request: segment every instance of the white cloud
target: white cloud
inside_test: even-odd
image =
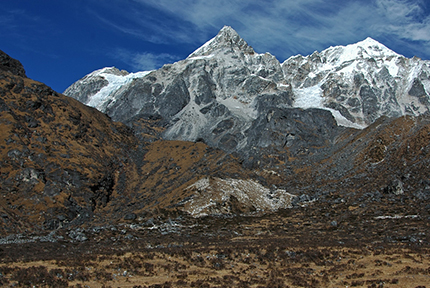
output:
[[[421,6],[422,2],[420,1],[385,0],[377,0],[376,3],[378,10],[382,17],[386,19],[388,26],[381,22],[377,29],[386,33],[394,34],[404,39],[416,41],[430,41],[430,15],[425,15]]]
[[[273,0],[269,1],[251,0],[246,2],[238,0],[224,0],[216,1],[196,0],[192,1],[182,0],[173,1],[167,0],[136,0],[176,16],[193,24],[203,32],[210,30],[219,29],[224,25],[232,25],[259,53],[268,51],[282,57],[306,51],[310,46],[314,49],[325,49],[328,43],[342,43],[346,44],[350,41],[361,40],[370,35],[364,31],[364,25],[374,24],[375,20],[381,17],[375,17],[375,6],[356,1],[336,1],[312,0]],[[206,35],[207,39],[214,35]]]
[[[213,31],[225,25],[230,25],[238,31],[240,35],[254,46],[258,52],[267,52],[288,54],[297,53],[307,47],[321,48],[321,45],[315,45],[315,42],[326,42],[328,37],[335,38],[341,31],[344,37],[346,32],[353,35],[354,31],[346,31],[344,24],[338,32],[334,27],[336,20],[343,21],[352,18],[335,11],[341,9],[341,5],[333,3],[327,6],[327,1],[321,0],[305,0],[299,1],[287,0],[276,0],[266,1],[252,0],[248,1],[232,0],[209,1],[203,0],[196,0],[192,1],[182,0],[173,1],[167,0],[135,0],[180,18],[187,22],[192,23],[199,33],[201,43],[213,36]],[[190,33],[186,30],[175,31],[173,36],[182,39],[187,39],[180,35]],[[354,1],[351,5],[359,7]],[[323,41],[321,37],[326,37]]]
[[[167,53],[156,54],[150,53],[136,53],[132,58],[133,63],[134,67],[138,70],[151,70],[160,68],[163,64],[171,63],[176,61],[179,60],[178,57]]]
[[[111,57],[118,59],[130,66],[133,71],[145,71],[157,69],[161,67],[162,65],[180,60],[177,56],[166,53],[155,54],[147,52],[139,53],[133,52],[123,49],[117,49],[114,53],[110,53]]]
[[[123,25],[122,24],[115,21],[110,20],[105,17],[101,16],[100,14],[95,11],[91,11],[91,14],[95,16],[100,21],[104,24],[119,31],[123,33],[132,35],[138,37],[142,35],[142,33],[139,33],[139,31],[138,27],[134,28],[130,28]]]
[[[199,0],[133,0],[134,4],[141,8],[129,14],[127,18],[133,25],[127,26],[123,23],[111,23],[115,28],[138,37],[143,33],[146,40],[151,42],[168,44],[177,43],[185,43],[198,45],[213,37],[215,32],[225,25],[231,25],[258,53],[269,52],[283,59],[299,53],[305,54],[324,49],[331,45],[348,44],[362,40],[368,37],[392,39],[393,42],[412,41],[424,41],[425,46],[419,43],[407,43],[416,51],[426,49],[430,53],[430,17],[424,13],[422,0],[330,0],[269,0],[265,1],[257,0],[244,1],[240,0],[221,0],[217,1]],[[145,10],[148,6],[161,14],[161,18],[145,16]]]
[[[139,38],[151,43],[158,44],[171,44],[172,42],[181,43],[191,43],[197,40],[196,35],[190,34],[189,24],[185,23],[180,19],[170,19],[173,18],[165,15],[171,12],[158,8],[160,12],[156,14],[150,12],[145,1],[141,1],[138,7],[133,7],[133,5],[124,5],[122,0],[113,1],[92,1],[97,4],[92,8],[87,8],[87,13],[97,18],[105,26],[134,37]],[[114,17],[104,10],[110,10],[114,12]]]

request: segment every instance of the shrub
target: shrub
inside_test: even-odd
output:
[[[49,273],[45,266],[31,266],[33,267],[19,269],[12,274],[12,280],[18,281],[19,286],[27,286],[32,287],[42,285],[40,286],[57,287],[61,288],[64,287],[68,287],[68,283],[67,280],[57,277],[61,274],[61,278],[63,274]]]

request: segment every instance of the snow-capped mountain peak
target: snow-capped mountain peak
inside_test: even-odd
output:
[[[364,40],[356,43],[345,46],[339,46],[331,47],[321,52],[321,55],[324,55],[328,62],[337,65],[346,62],[352,61],[360,59],[366,59],[370,58],[377,59],[384,59],[392,57],[397,57],[401,56],[377,41],[369,37]]]
[[[356,128],[357,124],[365,127],[372,123],[378,118],[383,115],[395,117],[407,114],[412,115],[418,115],[429,112],[429,94],[430,80],[428,76],[428,65],[423,65],[426,61],[409,59],[391,50],[377,41],[369,37],[364,40],[354,44],[332,47],[305,57],[301,56],[290,57],[282,65],[286,80],[292,84],[296,95],[294,106],[299,107],[304,103],[309,107],[324,109],[334,109],[350,122],[355,125],[348,125]]]
[[[215,37],[210,40],[203,45],[188,56],[188,58],[198,57],[211,55],[213,53],[217,50],[224,48],[230,48],[234,50],[240,50],[247,53],[253,54],[255,53],[252,47],[248,45],[244,39],[240,37],[238,33],[230,26],[224,26]]]
[[[384,45],[370,37],[367,37],[366,39],[355,44],[355,46],[358,46],[364,48],[368,55],[372,57],[377,57],[402,56],[388,48]],[[354,44],[350,45],[353,46]]]

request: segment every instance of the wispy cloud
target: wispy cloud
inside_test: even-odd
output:
[[[386,25],[381,24],[377,29],[383,32],[394,34],[404,39],[416,41],[430,41],[430,16],[425,14],[422,7],[423,3],[422,1],[412,1],[390,0],[377,0],[376,4],[378,11],[384,19],[388,20]]]
[[[32,15],[29,15],[26,11],[21,9],[7,10],[0,9],[0,23],[2,26],[2,34],[7,36],[18,37],[22,35],[23,28],[30,28],[30,24],[35,25],[38,29],[41,23],[41,19]]]
[[[125,6],[124,2],[119,0],[105,1],[94,1],[95,6],[87,9],[87,13],[95,17],[104,25],[122,33],[139,38],[151,43],[158,44],[185,43],[191,43],[198,40],[198,35],[195,34],[194,24],[188,22],[181,19],[181,15],[170,14],[169,10],[165,10],[161,7],[154,7],[148,4],[144,1],[131,1]],[[134,2],[134,6],[129,4]]]
[[[95,14],[103,23],[123,33],[142,38],[149,42],[157,44],[188,43],[198,45],[211,38],[223,25],[230,25],[259,52],[270,52],[282,59],[300,53],[304,54],[323,49],[331,45],[354,43],[368,37],[391,39],[396,38],[392,42],[410,41],[407,44],[417,49],[426,49],[430,57],[430,48],[421,48],[430,46],[430,18],[423,9],[424,0],[316,0],[269,0],[265,1],[255,0],[244,1],[240,0],[221,0],[217,1],[197,0],[132,0],[134,7],[132,11],[122,8],[122,1],[117,1],[116,11],[122,18],[122,22]],[[409,43],[416,40],[423,43]]]
[[[322,49],[333,44],[346,44],[361,40],[367,37],[394,36],[410,41],[430,41],[430,17],[423,12],[421,0],[370,0],[354,1],[350,0],[338,1],[310,0],[297,1],[293,0],[274,0],[266,1],[252,0],[248,1],[232,0],[209,1],[203,0],[179,0],[175,1],[165,0],[134,0],[180,18],[194,25],[201,35],[206,35],[215,28],[219,29],[224,25],[231,25],[260,52],[272,52],[283,57],[303,51],[308,52],[309,47],[316,49]],[[173,35],[177,36],[188,31],[174,31]]]
[[[138,38],[142,39],[149,42],[157,44],[161,44],[166,42],[163,37],[157,36],[161,34],[151,33],[147,33],[147,24],[137,18],[135,22],[133,19],[127,19],[132,23],[128,23],[124,21],[116,21],[103,16],[96,11],[89,11],[89,13],[95,17],[104,25],[125,34]]]
[[[123,49],[116,49],[113,53],[109,53],[109,56],[120,60],[125,63],[134,71],[147,71],[157,69],[161,67],[162,65],[180,60],[178,56],[165,53],[156,54],[147,52],[140,53],[127,50]]]

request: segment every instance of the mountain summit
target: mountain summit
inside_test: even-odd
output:
[[[409,59],[396,53],[373,39],[368,38],[360,42],[345,46],[335,46],[305,57],[300,55],[288,58],[282,65],[285,80],[292,85],[296,96],[295,107],[331,109],[339,124],[359,128],[368,126],[381,116],[398,117],[402,115],[420,115],[429,112],[430,104],[429,100],[430,82],[430,62],[416,58]]]
[[[219,32],[216,37],[213,38],[207,42],[187,57],[190,58],[204,56],[209,56],[217,50],[224,49],[239,50],[245,53],[254,54],[255,52],[252,47],[247,44],[232,27],[228,26],[224,26]]]
[[[325,50],[321,53],[327,57],[327,62],[339,64],[346,63],[344,62],[360,59],[372,58],[373,59],[385,59],[389,57],[401,57],[401,56],[377,41],[369,37],[364,40],[356,43],[345,46],[339,46],[331,47]]]

